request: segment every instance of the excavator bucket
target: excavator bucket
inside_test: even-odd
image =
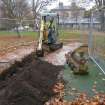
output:
[[[44,51],[42,50],[36,50],[36,56],[39,57],[43,57],[44,55]]]
[[[58,44],[45,45],[43,45],[43,49],[39,50],[36,50],[36,56],[39,57],[43,57],[44,55],[45,50],[47,52],[52,52],[57,50],[63,47],[63,43],[56,43]]]
[[[50,45],[50,47],[49,47],[51,51],[55,51],[63,47],[63,43],[57,43]]]

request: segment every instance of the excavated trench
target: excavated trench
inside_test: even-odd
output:
[[[22,62],[15,62],[15,64],[11,66],[8,70],[4,70],[6,71],[0,76],[0,105],[44,105],[45,102],[48,101],[49,98],[54,95],[53,91],[52,90],[53,85],[58,81],[59,81],[60,77],[59,75],[62,70],[63,68],[63,66],[55,66],[45,61],[41,61],[40,59],[36,59],[34,53],[32,53],[23,59]],[[59,76],[59,79],[58,77]]]

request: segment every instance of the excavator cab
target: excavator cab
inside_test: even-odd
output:
[[[42,57],[44,56],[44,52],[47,51],[47,52],[50,51],[54,51],[60,48],[62,48],[63,44],[64,43],[60,43],[58,40],[59,32],[58,34],[59,19],[59,15],[56,13],[41,13],[40,24],[39,36],[38,41],[36,52],[36,54],[38,57]]]

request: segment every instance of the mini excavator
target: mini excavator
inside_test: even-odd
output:
[[[43,57],[46,50],[47,52],[52,51],[50,52],[55,51],[61,48],[62,48],[63,45],[64,44],[58,41],[59,32],[58,34],[59,19],[59,15],[57,13],[43,12],[42,14],[41,12],[40,20],[40,24],[39,37],[36,50],[36,55],[39,57]]]

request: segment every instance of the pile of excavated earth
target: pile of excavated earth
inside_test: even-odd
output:
[[[30,55],[24,58],[22,62],[17,62],[11,67],[0,75],[0,105],[44,105],[44,103],[50,99],[55,94],[52,88],[56,82],[57,84],[58,80],[59,82],[58,75],[60,79],[60,77],[59,75],[63,67],[61,66],[55,66],[44,61],[39,60],[34,57],[34,54],[30,54]]]

